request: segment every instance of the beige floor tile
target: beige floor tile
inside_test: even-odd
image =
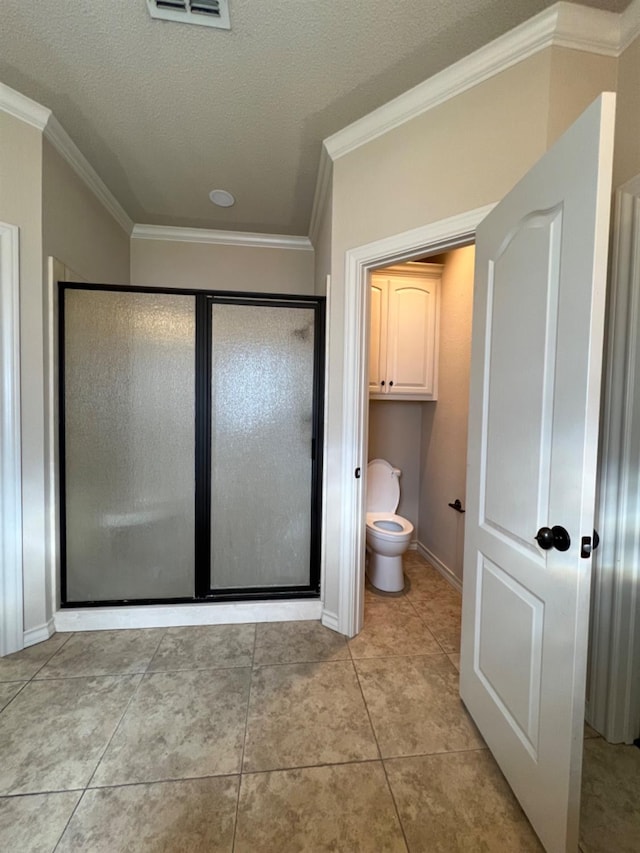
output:
[[[446,653],[451,654],[460,652],[461,608],[462,600],[461,595],[448,584],[446,588],[435,590],[429,594],[409,595],[411,602],[417,614],[424,622]]]
[[[452,588],[446,579],[434,568],[418,557],[417,561],[408,562],[404,564],[405,580],[405,594],[410,597],[414,596],[429,595],[434,591],[450,589]]]
[[[386,760],[385,766],[411,853],[445,853],[487,851],[493,853],[532,853],[543,849],[489,752],[479,751]]]
[[[4,798],[0,798],[0,849],[13,853],[52,853],[81,795],[80,791]]]
[[[419,657],[381,658],[370,660],[355,660],[355,665],[370,716],[383,757],[424,754],[471,749],[483,746],[484,742],[463,706],[458,696],[458,674],[446,655],[430,655]]]
[[[432,632],[443,652],[450,656],[457,655],[459,659],[461,645],[461,631],[460,627],[446,630],[440,629],[436,627]]]
[[[2,682],[0,685],[0,712],[19,692],[25,686],[26,682]]]
[[[165,629],[125,630],[84,632],[75,633],[38,673],[36,679],[86,676],[114,675],[140,673],[145,671],[165,632]]]
[[[372,763],[329,766],[246,775],[242,777],[236,836],[235,853],[272,853],[292,853],[330,851],[334,853],[382,853],[386,851],[407,851],[381,763]]]
[[[376,609],[366,614],[363,630],[354,638],[349,641],[349,649],[353,658],[366,658],[405,655],[439,654],[441,650],[436,640],[420,618],[414,614],[407,614],[400,612],[392,613]]]
[[[460,656],[459,652],[454,654],[448,654],[449,659],[459,673],[460,671]]]
[[[68,633],[57,633],[47,640],[10,655],[0,658],[0,682],[26,680],[31,679],[46,662],[57,652],[72,635]]]
[[[124,711],[142,676],[123,676],[119,677],[81,678],[29,682],[0,716],[0,794],[30,793],[78,788],[87,784]]]
[[[416,590],[412,589],[407,592],[407,596],[413,605],[425,619],[430,619],[436,624],[441,620],[449,619],[453,615],[460,617],[462,601],[461,593],[445,581],[441,585],[433,586],[429,589],[421,587]]]
[[[640,750],[635,746],[609,744],[603,738],[595,738],[584,741],[581,816],[581,846],[586,853],[637,853],[640,848]]]
[[[402,613],[406,615],[416,615],[415,611],[408,598],[404,593],[386,593],[376,590],[367,583],[364,593],[365,622],[369,614],[379,612],[398,613]]]
[[[160,673],[150,673],[145,676],[91,782],[93,786],[114,785],[132,782],[147,782],[238,773],[240,768],[250,680],[250,668]]]
[[[584,728],[584,739],[595,738],[600,737],[597,731],[596,731],[585,721]]]
[[[138,853],[231,853],[237,799],[238,777],[223,777],[169,782],[90,790],[86,792],[55,853],[115,853],[119,851],[134,851]]]
[[[244,771],[266,770],[378,758],[378,752],[351,660],[319,663],[258,667],[253,672],[244,757]]]
[[[168,628],[149,667],[149,671],[160,671],[252,666],[255,638],[255,624],[249,624]]]
[[[270,664],[337,660],[350,658],[345,637],[325,627],[318,621],[299,621],[298,622],[264,623],[256,625],[256,640],[254,656],[254,664]]]

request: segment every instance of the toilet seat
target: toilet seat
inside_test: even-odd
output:
[[[383,540],[392,541],[409,535],[413,532],[414,528],[413,524],[405,518],[394,513],[386,512],[366,512],[366,527],[377,536]]]

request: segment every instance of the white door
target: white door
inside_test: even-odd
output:
[[[477,230],[469,436],[467,502],[462,631],[461,696],[548,852],[577,851],[591,562],[581,551],[582,537],[591,537],[593,525],[613,138],[615,95],[603,94],[492,212]],[[547,538],[563,548],[563,534],[552,527],[564,527],[571,542],[566,550],[541,548],[535,538],[540,528],[549,528]]]

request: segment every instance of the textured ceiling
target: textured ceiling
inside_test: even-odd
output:
[[[151,20],[144,0],[36,0],[1,0],[0,81],[50,108],[135,223],[307,235],[322,140],[552,4],[549,0],[404,0],[396,4],[383,0],[273,0],[230,0],[232,29],[228,31]],[[208,191],[220,186],[237,196],[236,206],[225,210],[210,205]],[[592,0],[584,4],[619,12],[628,5],[628,0]]]

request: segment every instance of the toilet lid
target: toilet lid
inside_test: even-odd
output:
[[[368,463],[367,480],[367,495],[366,512],[385,512],[394,513],[398,506],[400,496],[399,479],[394,473],[394,468],[385,459],[375,459]]]

